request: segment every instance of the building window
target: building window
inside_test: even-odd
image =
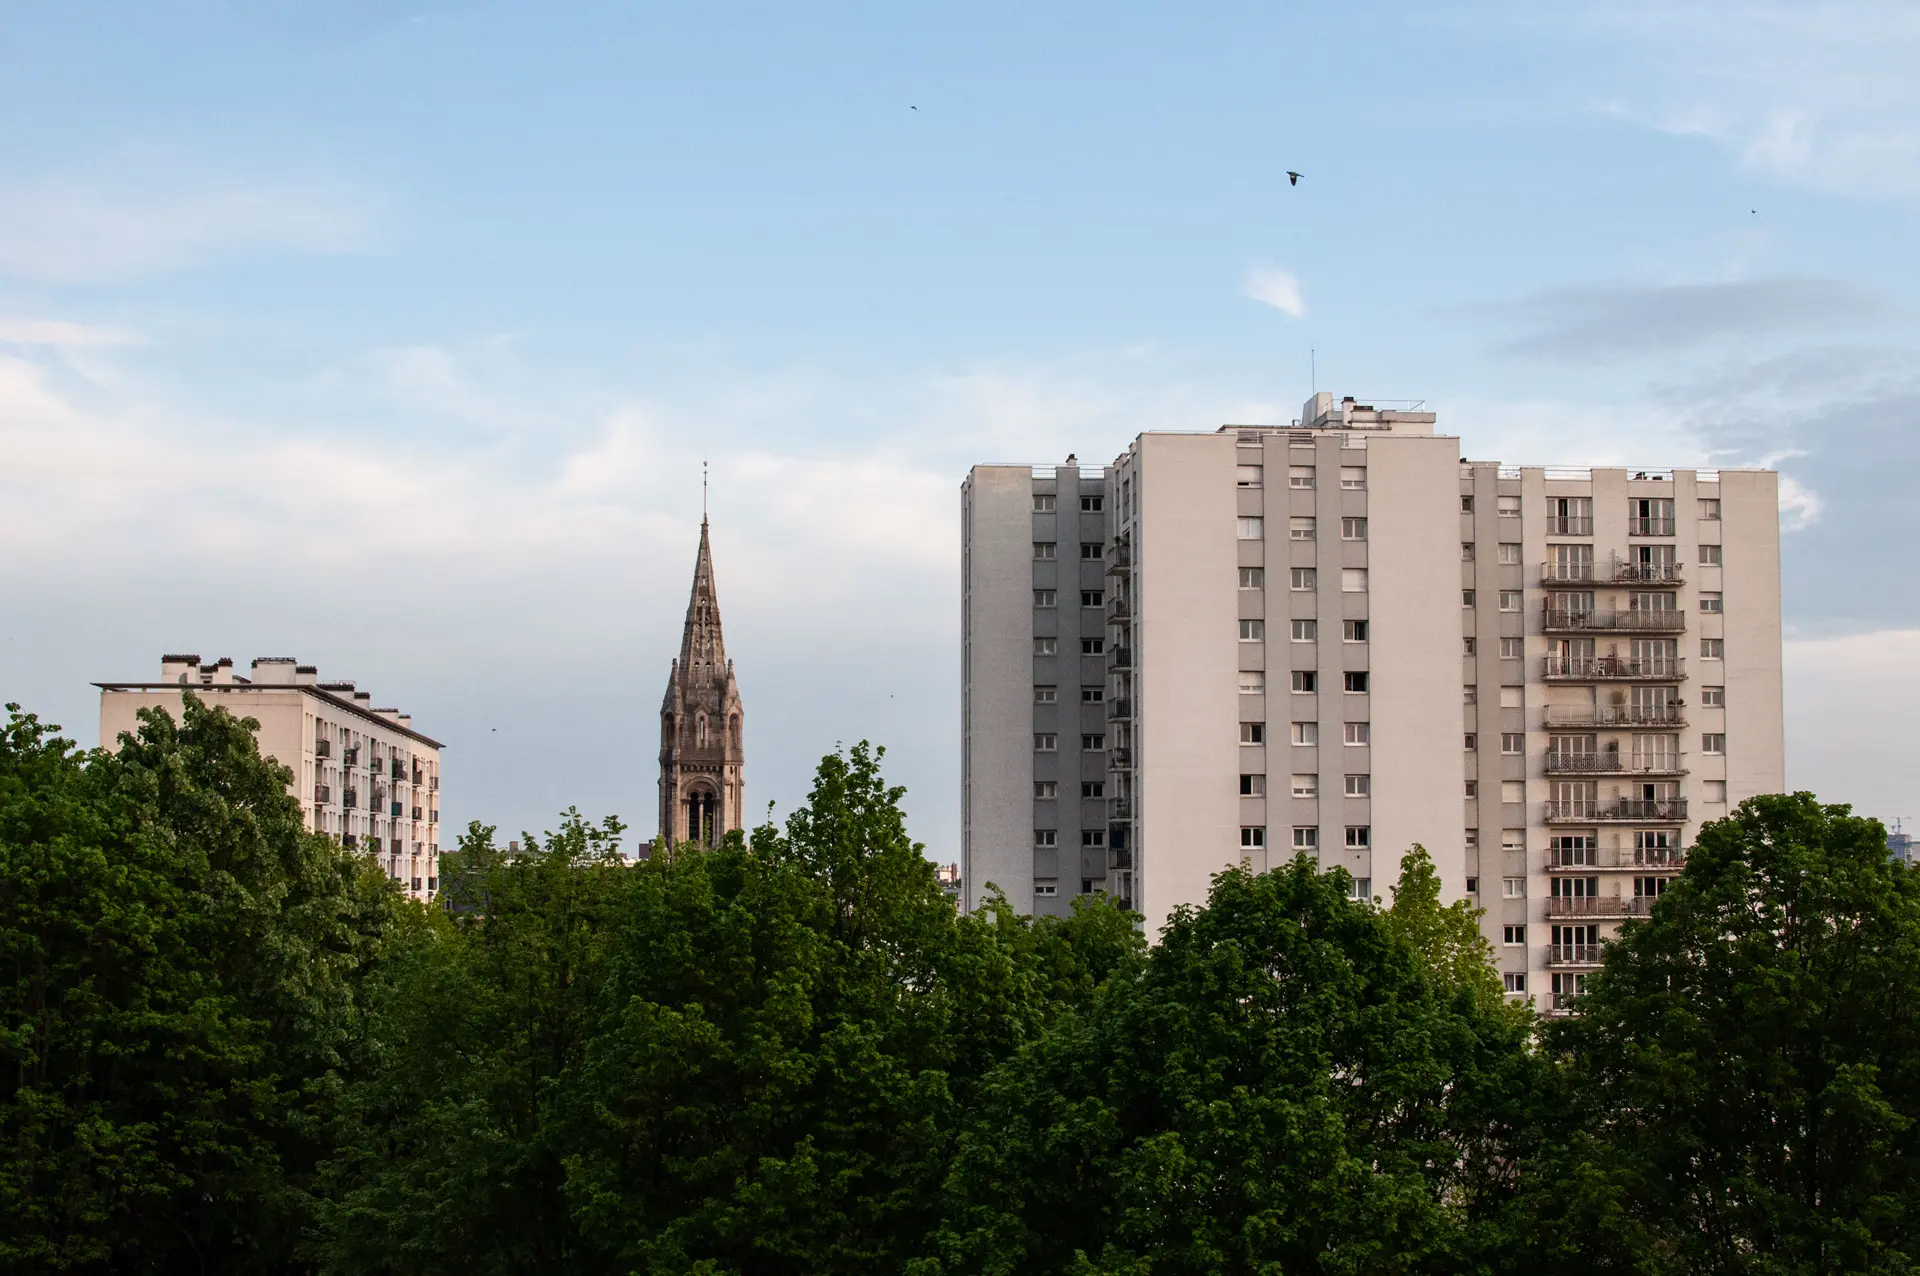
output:
[[[1317,575],[1314,568],[1291,568],[1289,574],[1289,587],[1292,592],[1311,592],[1317,588]]]
[[[1317,827],[1311,826],[1293,826],[1292,831],[1292,847],[1297,850],[1311,850],[1317,848]]]
[[[1721,501],[1716,498],[1703,498],[1698,501],[1698,515],[1700,519],[1717,521],[1721,519]]]
[[[1344,778],[1344,792],[1346,796],[1362,798],[1370,797],[1370,775],[1363,773],[1359,774],[1347,774]]]
[[[1367,745],[1370,741],[1370,724],[1366,722],[1349,722],[1344,724],[1344,744],[1351,746],[1360,746]]]
[[[1242,826],[1240,832],[1242,849],[1264,849],[1264,828],[1257,826]]]
[[[1236,523],[1236,530],[1237,538],[1241,540],[1261,540],[1264,536],[1264,520],[1260,517],[1240,517]]]
[[[1344,676],[1344,692],[1354,694],[1364,694],[1368,692],[1369,686],[1369,674],[1365,671],[1345,671]]]
[[[1098,829],[1082,830],[1081,836],[1083,848],[1103,848],[1106,843],[1105,831]]]
[[[1521,498],[1517,495],[1498,495],[1497,500],[1497,515],[1503,517],[1519,517],[1521,513]]]
[[[1088,733],[1081,736],[1081,750],[1095,752],[1104,751],[1106,747],[1106,736],[1101,733]]]
[[[1702,638],[1701,643],[1701,656],[1705,659],[1724,659],[1724,640],[1716,638]]]
[[[1313,721],[1297,721],[1292,723],[1292,742],[1296,745],[1310,746],[1317,745],[1318,739],[1318,723]]]
[[[1098,495],[1082,495],[1081,500],[1081,512],[1086,513],[1098,513],[1103,511],[1103,497]]]
[[[1052,704],[1057,702],[1057,692],[1055,686],[1035,686],[1034,691],[1034,698],[1036,704]]]
[[[1342,592],[1368,592],[1368,569],[1347,568],[1342,570]]]
[[[1288,527],[1290,539],[1296,541],[1311,541],[1316,539],[1316,526],[1314,517],[1289,517]]]
[[[1371,877],[1357,877],[1352,879],[1351,898],[1364,902],[1371,898]]]
[[[1105,687],[1101,686],[1082,686],[1081,703],[1103,703]]]
[[[1463,654],[1468,657],[1474,656],[1476,651],[1476,640],[1471,637],[1463,638]]]
[[[1509,994],[1524,994],[1526,990],[1526,972],[1503,972],[1503,981],[1504,991]]]
[[[1503,925],[1503,944],[1509,946],[1524,946],[1526,942],[1526,925]]]
[[[1236,486],[1243,488],[1259,488],[1263,486],[1262,477],[1262,467],[1258,465],[1237,465],[1236,470]]]
[[[1369,641],[1369,622],[1365,620],[1345,620],[1343,624],[1343,640],[1347,642],[1363,643]]]
[[[1348,849],[1370,849],[1370,826],[1345,826],[1345,844]]]
[[[1243,642],[1253,642],[1264,641],[1264,621],[1243,619],[1238,622],[1239,632],[1239,640]]]
[[[1309,643],[1317,640],[1317,622],[1310,619],[1297,619],[1290,622],[1291,641]]]
[[[1034,786],[1034,795],[1037,800],[1057,799],[1058,786],[1056,781],[1035,781]]]
[[[1340,488],[1347,490],[1364,490],[1366,486],[1366,467],[1350,466],[1340,466]]]
[[[1723,707],[1725,703],[1725,686],[1701,686],[1701,702],[1704,707]]]
[[[1296,670],[1291,672],[1291,688],[1294,693],[1303,694],[1313,694],[1317,692],[1317,672],[1312,670]]]
[[[1081,595],[1081,606],[1085,608],[1098,608],[1104,605],[1104,592],[1099,590],[1082,590]]]
[[[1462,495],[1460,499],[1462,513],[1469,514],[1473,513],[1474,509],[1474,499],[1472,495]]]
[[[1057,895],[1057,883],[1053,881],[1035,881],[1034,892],[1037,897],[1052,897]]]
[[[1473,705],[1477,704],[1477,685],[1473,684],[1468,684],[1463,687],[1463,704],[1469,705]]]
[[[1057,843],[1057,830],[1051,829],[1036,829],[1034,833],[1035,846],[1039,848],[1055,847]]]
[[[1708,803],[1717,804],[1726,804],[1726,782],[1722,780],[1709,780],[1704,782],[1704,798]]]
[[[1033,512],[1038,513],[1051,513],[1056,511],[1056,499],[1054,494],[1034,494],[1033,499]]]
[[[1102,542],[1082,542],[1081,547],[1081,560],[1102,560],[1104,555]]]
[[[1241,722],[1240,727],[1240,743],[1244,745],[1262,745],[1265,739],[1264,723],[1258,722]]]
[[[1104,782],[1098,781],[1081,782],[1081,797],[1085,800],[1099,800],[1104,798]]]
[[[1472,608],[1476,606],[1477,597],[1475,589],[1463,589],[1461,592],[1461,603],[1464,608]]]
[[[1476,560],[1476,551],[1474,542],[1461,542],[1461,560],[1464,562],[1472,562]]]
[[[1524,639],[1519,637],[1504,637],[1499,640],[1499,656],[1503,659],[1519,659],[1524,657]]]
[[[1724,733],[1702,733],[1702,752],[1711,755],[1720,755],[1725,753],[1726,737]]]
[[[1721,613],[1723,609],[1723,595],[1719,592],[1702,592],[1699,596],[1699,610],[1704,613]]]
[[[1239,792],[1241,796],[1264,797],[1266,793],[1266,778],[1264,774],[1241,774],[1239,778]]]
[[[1518,565],[1521,561],[1521,543],[1509,542],[1500,542],[1498,546],[1498,563],[1505,565]]]
[[[1466,780],[1464,783],[1464,796],[1468,799],[1473,799],[1477,798],[1477,781],[1473,780]]]
[[[1511,755],[1516,755],[1524,752],[1524,733],[1509,733],[1501,733],[1501,753]]]
[[[1315,471],[1313,466],[1290,465],[1289,470],[1289,487],[1296,489],[1312,489],[1315,485]]]
[[[1239,691],[1243,694],[1264,694],[1266,687],[1265,675],[1263,671],[1239,671]]]
[[[1242,567],[1238,569],[1239,575],[1239,588],[1245,590],[1255,590],[1264,588],[1264,569],[1260,567]]]
[[[1294,774],[1291,778],[1291,795],[1296,798],[1317,798],[1317,774]]]
[[[1722,566],[1722,546],[1717,544],[1703,544],[1698,547],[1699,551],[1699,561],[1702,566]]]
[[[1080,643],[1081,647],[1081,654],[1085,656],[1097,656],[1104,653],[1104,638],[1082,638]]]
[[[1055,560],[1056,542],[1033,542],[1034,556],[1035,560]]]
[[[1057,735],[1053,733],[1036,733],[1034,737],[1034,747],[1037,752],[1057,752]]]
[[[1464,846],[1468,849],[1477,849],[1479,844],[1479,831],[1474,828],[1466,828],[1464,832]],[[1470,893],[1477,893],[1477,880],[1470,878],[1466,889]]]
[[[1526,894],[1526,878],[1522,876],[1511,876],[1502,878],[1503,898],[1524,898]]]
[[[1034,651],[1036,656],[1054,656],[1057,651],[1057,639],[1050,637],[1034,639]]]
[[[1052,608],[1056,606],[1056,590],[1034,590],[1034,607],[1039,608]]]
[[[1477,735],[1474,733],[1466,733],[1464,736],[1464,748],[1468,751],[1473,751],[1477,749]]]
[[[1354,541],[1367,540],[1367,519],[1360,517],[1343,517],[1341,521],[1341,536],[1343,540]]]
[[[1521,591],[1501,590],[1498,595],[1498,609],[1503,612],[1518,612],[1522,610],[1523,598]]]

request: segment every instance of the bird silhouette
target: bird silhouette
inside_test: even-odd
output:
[[[911,106],[910,104],[910,109],[916,111],[917,111],[917,106]]]
[[[1289,177],[1289,186],[1297,186],[1298,180],[1304,175],[1294,171],[1288,171],[1286,175]]]

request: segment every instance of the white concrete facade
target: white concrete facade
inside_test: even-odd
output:
[[[161,706],[178,722],[189,689],[208,703],[259,721],[259,750],[293,772],[289,792],[300,802],[306,828],[333,836],[345,846],[369,852],[401,889],[415,898],[430,899],[438,893],[440,743],[413,729],[410,716],[395,709],[373,707],[371,695],[349,682],[320,683],[317,670],[288,658],[254,659],[249,677],[236,674],[230,658],[202,665],[198,655],[166,655],[157,682],[97,683],[101,691],[100,738],[103,748],[117,749],[121,734],[139,731],[138,711]]]
[[[1383,411],[1320,394],[1291,426],[1142,434],[1106,469],[978,466],[963,487],[963,876],[969,908],[995,883],[1022,910],[1065,912],[1074,893],[1104,889],[1142,912],[1153,935],[1177,906],[1203,902],[1211,876],[1229,865],[1278,866],[1300,850],[1348,870],[1361,892],[1388,899],[1402,853],[1417,841],[1433,855],[1448,897],[1473,893],[1511,989],[1548,1007],[1575,992],[1584,960],[1678,870],[1697,824],[1784,782],[1776,475],[1769,471],[1567,470],[1464,462],[1431,413]],[[1084,543],[1096,513],[1106,520],[1103,546]]]

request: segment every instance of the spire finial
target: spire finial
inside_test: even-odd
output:
[[[704,525],[707,521],[708,461],[703,457],[702,492],[702,520]]]

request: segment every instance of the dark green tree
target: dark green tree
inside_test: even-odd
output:
[[[1555,1025],[1548,1040],[1565,1067],[1564,1090],[1575,1119],[1559,1154],[1536,1167],[1531,1235],[1540,1246],[1520,1259],[1535,1270],[1778,1274],[1912,1271],[1920,1259],[1920,875],[1888,858],[1883,827],[1804,793],[1753,798],[1699,832],[1685,871],[1642,922],[1626,926],[1580,1001],[1578,1018]]]

